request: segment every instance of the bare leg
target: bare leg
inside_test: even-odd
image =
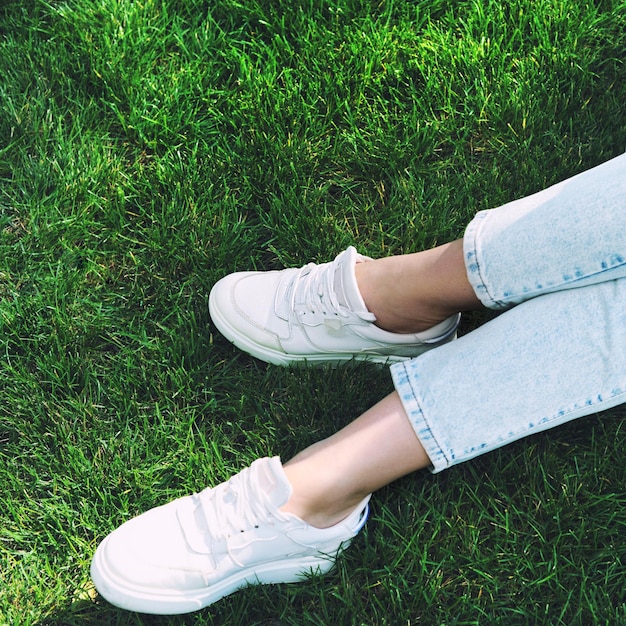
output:
[[[360,292],[369,310],[376,315],[378,325],[386,330],[402,333],[420,332],[427,329],[460,311],[476,309],[482,306],[468,280],[464,260],[462,239],[428,250],[412,254],[388,257],[357,264],[355,270]]]
[[[331,526],[348,516],[365,496],[410,472],[429,466],[430,461],[408,419],[398,395],[394,392],[334,435],[305,449],[283,466],[293,488],[293,495],[282,510],[293,513],[315,526],[322,528]]]

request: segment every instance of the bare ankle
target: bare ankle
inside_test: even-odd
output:
[[[281,511],[295,515],[316,528],[328,528],[340,522],[351,514],[359,504],[369,493],[361,493],[360,486],[350,487],[350,481],[341,480],[343,470],[326,471],[328,464],[324,457],[320,463],[315,460],[316,454],[324,452],[328,439],[314,444],[283,465],[283,469],[292,487],[292,493],[286,504],[281,507]]]
[[[395,262],[393,256],[386,259],[358,263],[355,269],[357,284],[368,310],[376,316],[376,325],[386,331],[403,334],[424,332],[458,312],[431,302],[425,293],[420,298],[416,288],[409,301],[409,295],[402,285],[413,278],[402,270],[401,266]]]
[[[426,331],[459,311],[475,309],[482,306],[468,280],[464,263],[462,239],[429,250],[412,254],[394,256],[356,264],[355,270],[356,280],[366,306],[376,316],[378,325],[385,330],[398,333],[410,333]]]
[[[322,503],[316,504],[304,500],[296,496],[291,498],[281,509],[282,512],[292,514],[303,520],[312,526],[318,528],[329,528],[341,522],[349,516],[366,496],[338,504]]]

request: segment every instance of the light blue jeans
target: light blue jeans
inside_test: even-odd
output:
[[[394,383],[417,435],[430,458],[434,473],[523,437],[626,402],[626,155],[621,156],[533,195],[476,215],[463,235],[467,274],[475,292],[485,307],[508,310],[471,333],[412,360],[391,366]]]

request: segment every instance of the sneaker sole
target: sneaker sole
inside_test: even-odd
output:
[[[214,295],[211,291],[209,298],[209,311],[213,322],[223,336],[241,350],[262,361],[281,366],[287,366],[293,364],[301,364],[322,365],[328,363],[338,365],[355,361],[372,363],[384,365],[405,361],[416,357],[433,348],[456,338],[456,333],[441,344],[424,344],[423,349],[417,348],[413,355],[384,355],[373,352],[348,352],[326,353],[307,355],[297,355],[284,353],[261,346],[251,341],[231,325],[216,305]]]
[[[106,538],[97,550],[91,565],[91,577],[100,595],[110,603],[122,609],[143,613],[162,615],[173,615],[194,612],[210,605],[248,585],[302,582],[312,575],[321,575],[330,571],[334,566],[334,560],[310,557],[260,564],[243,570],[206,588],[187,593],[161,589],[145,588],[138,585],[132,588],[118,580],[108,567],[103,555],[107,540]]]

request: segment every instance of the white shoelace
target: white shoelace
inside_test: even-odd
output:
[[[291,290],[291,307],[294,311],[296,304],[303,303],[307,312],[316,313],[320,312],[326,315],[339,315],[343,317],[349,317],[345,308],[341,306],[334,289],[334,263],[329,263],[318,265],[311,263],[299,269],[292,279]]]
[[[376,318],[368,311],[351,311],[339,301],[335,288],[336,261],[320,264],[311,263],[299,269],[295,274],[290,277],[290,283],[287,287],[288,293],[290,289],[290,309],[295,312],[298,305],[302,303],[305,312],[313,314],[319,313],[329,317],[334,316],[346,319],[351,317],[351,313],[366,321],[372,321]]]
[[[213,488],[204,490],[197,495],[209,532],[213,538],[225,540],[230,536],[257,527],[261,524],[273,524],[276,518],[270,512],[275,509],[268,496],[255,482],[248,467],[229,480]]]

